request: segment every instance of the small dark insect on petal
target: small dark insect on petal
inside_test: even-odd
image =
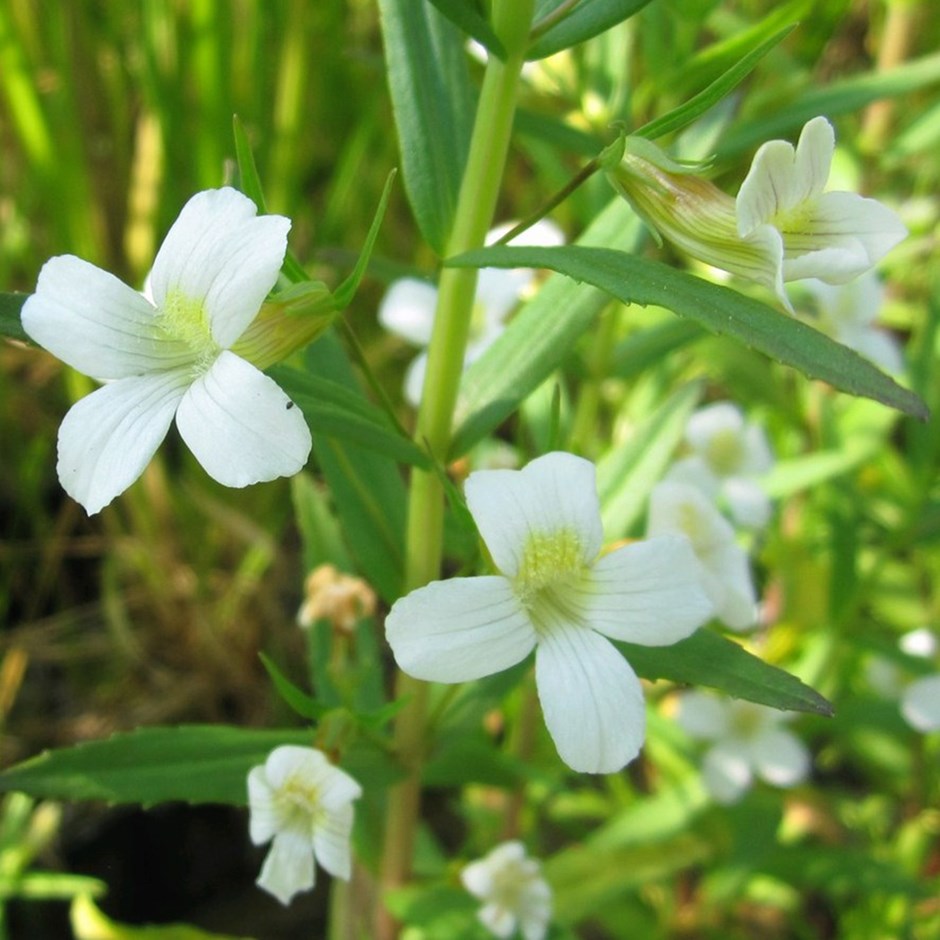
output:
[[[294,402],[289,400],[286,404],[286,410],[291,410],[294,406]]]

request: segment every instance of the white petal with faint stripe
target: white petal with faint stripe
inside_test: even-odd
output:
[[[302,413],[275,382],[250,364],[229,352],[221,353],[207,373],[193,383],[180,404],[177,421],[181,436],[209,475],[225,486],[239,487],[297,473],[306,463],[311,447],[310,433]]]
[[[403,671],[418,678],[441,682],[460,682],[483,677],[513,666],[530,653],[536,642],[535,629],[507,579],[495,576],[435,581],[396,601],[386,620],[386,634],[397,663]]]
[[[586,628],[557,626],[540,639],[536,656],[536,677],[539,697],[547,726],[563,761],[574,770],[592,773],[611,773],[621,769],[640,752],[645,733],[645,706],[640,682],[621,654],[602,636]]]
[[[91,514],[97,513],[138,478],[164,438],[189,381],[187,371],[176,371],[124,378],[99,388],[75,404],[66,415],[59,429],[57,472],[64,489]]]

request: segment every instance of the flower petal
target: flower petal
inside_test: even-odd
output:
[[[259,845],[269,841],[278,831],[280,817],[274,802],[274,793],[267,779],[264,766],[256,766],[249,772],[247,781],[250,813],[249,822],[250,838],[254,844]]]
[[[758,775],[767,782],[778,787],[790,787],[806,778],[811,764],[809,752],[796,735],[786,729],[771,727],[761,732],[751,743],[751,754],[753,765]]]
[[[538,692],[546,723],[562,760],[575,771],[593,773],[611,773],[619,770],[638,754],[645,738],[645,705],[640,683],[632,669],[618,651],[603,636],[583,627],[556,625],[540,637],[536,655],[536,676]]]
[[[798,230],[783,229],[784,249],[783,276],[787,281],[810,277],[817,278],[831,284],[844,284],[870,269],[907,235],[907,229],[893,211],[876,200],[847,192],[829,192],[821,195],[814,200]]]
[[[420,406],[428,362],[428,355],[425,351],[417,355],[409,365],[406,371],[404,383],[404,397],[409,404],[416,408]]]
[[[98,379],[116,379],[180,366],[191,360],[193,354],[181,343],[171,339],[158,327],[154,307],[141,295],[110,274],[76,257],[67,255],[50,259],[41,269],[36,291],[24,304],[21,315],[24,329],[34,341],[80,372]]]
[[[351,861],[350,838],[353,822],[354,810],[350,802],[325,814],[324,818],[315,828],[313,836],[313,846],[316,859],[325,870],[335,877],[348,880],[351,874]]]
[[[724,480],[721,486],[721,496],[735,523],[740,527],[753,530],[763,529],[769,521],[772,513],[772,502],[759,483],[746,477],[729,477]]]
[[[346,806],[362,795],[362,788],[357,781],[343,770],[327,762],[320,770],[315,779],[321,805],[329,812],[337,811]]]
[[[311,447],[310,433],[302,413],[273,380],[242,359],[224,350],[208,371],[193,383],[180,404],[177,416],[177,424],[181,435],[207,473],[225,486],[239,487],[297,473],[306,463]]]
[[[151,281],[154,300],[161,308],[168,297],[178,293],[187,299],[204,305],[213,338],[223,349],[231,346],[245,330],[257,314],[264,299],[276,282],[286,251],[290,219],[276,215],[257,216],[257,208],[250,199],[233,189],[228,187],[198,193],[189,200],[168,233],[154,261]]]
[[[311,889],[315,882],[314,853],[310,842],[292,832],[281,832],[275,836],[256,883],[262,888],[270,893],[286,906],[297,892]]]
[[[729,733],[731,722],[730,710],[727,703],[713,695],[695,691],[680,694],[676,719],[682,729],[693,738],[707,740],[720,739]]]
[[[532,535],[546,535],[567,530],[577,536],[583,563],[588,564],[595,558],[604,540],[598,501],[594,464],[570,453],[553,452],[536,459],[520,470],[484,470],[471,473],[465,484],[465,494],[470,511],[498,569],[510,579],[519,572],[524,549]]]
[[[775,217],[779,214],[786,214],[822,192],[827,182],[834,148],[834,132],[828,121],[822,117],[811,120],[804,127],[796,149],[786,141],[774,140],[763,144],[756,153],[750,169],[740,188],[736,201],[737,224],[740,237],[747,237],[763,223],[776,224]]]
[[[123,378],[96,390],[75,404],[66,415],[59,429],[57,472],[63,488],[92,515],[98,512],[132,484],[141,474],[164,438],[189,381],[187,369]]]
[[[744,743],[736,740],[719,742],[707,752],[703,761],[703,780],[708,791],[717,802],[726,805],[736,802],[751,785],[753,777],[752,771]]]
[[[379,306],[378,315],[379,323],[388,331],[417,346],[428,346],[431,338],[437,301],[437,288],[427,282],[414,278],[403,278],[394,282],[385,294]]]
[[[460,682],[480,678],[506,669],[521,661],[534,648],[536,637],[534,627],[507,579],[495,576],[435,581],[396,601],[386,619],[386,636],[398,664],[403,671],[417,678],[441,682]]]
[[[906,721],[915,729],[925,733],[940,729],[940,673],[917,679],[908,686],[902,697],[901,710]]]
[[[689,540],[684,536],[667,535],[626,545],[598,559],[586,581],[589,588],[578,593],[577,601],[589,626],[613,639],[653,646],[669,645],[687,637],[712,616],[713,606],[701,585],[698,565]]]
[[[300,777],[307,780],[314,780],[333,767],[322,752],[313,748],[294,745],[282,745],[272,750],[264,765],[264,777],[269,787],[274,791],[280,790],[293,777]]]

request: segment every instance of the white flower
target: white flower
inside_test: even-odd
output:
[[[712,498],[720,498],[725,501],[736,524],[750,528],[760,528],[767,523],[771,510],[770,500],[757,482],[757,477],[767,472],[773,464],[773,458],[766,435],[759,426],[745,421],[743,413],[737,406],[727,402],[717,402],[696,411],[690,418],[685,433],[686,442],[693,454],[676,462],[667,473],[666,480],[694,485]]]
[[[746,552],[737,542],[733,528],[699,489],[683,483],[661,482],[654,487],[650,496],[647,536],[652,537],[675,533],[687,535],[697,558],[702,585],[714,605],[717,618],[733,630],[743,630],[755,624],[757,613],[757,600]]]
[[[884,300],[884,287],[876,272],[872,270],[842,285],[834,286],[817,279],[808,279],[805,284],[816,301],[818,312],[816,323],[819,329],[840,343],[854,350],[890,374],[897,375],[903,371],[904,365],[900,345],[890,333],[873,325]]]
[[[40,273],[36,293],[29,298],[21,311],[24,329],[36,341],[78,371],[107,383],[74,405],[61,424],[58,441],[58,474],[64,489],[93,515],[139,478],[175,418],[181,436],[206,471],[221,484],[238,487],[295,473],[305,464],[312,442],[303,415],[272,380],[231,349],[248,329],[277,278],[286,249],[289,220],[276,215],[258,216],[251,200],[230,188],[200,192],[186,204],[155,258],[151,280],[152,302],[108,273],[71,255],[48,260]]]
[[[295,893],[313,888],[315,881],[315,860],[331,875],[348,881],[351,871],[350,836],[353,820],[353,801],[361,795],[361,787],[353,778],[330,763],[322,752],[311,748],[295,746],[282,746],[273,750],[264,764],[254,767],[248,775],[250,834],[253,843],[259,845],[274,839],[256,883],[287,906]]]
[[[925,733],[940,730],[940,673],[922,677],[913,681],[904,691],[901,702],[901,709],[903,717],[914,729]]]
[[[716,801],[725,804],[736,802],[751,785],[755,775],[776,787],[790,787],[807,777],[811,762],[809,752],[796,735],[779,725],[789,717],[786,713],[747,701],[725,700],[700,692],[688,692],[680,697],[677,721],[691,737],[715,742],[706,753],[703,764],[703,777],[706,787]]]
[[[846,192],[824,192],[834,151],[834,132],[826,118],[818,117],[805,124],[796,148],[784,140],[767,141],[758,151],[736,199],[673,160],[651,142],[627,137],[623,162],[617,172],[610,175],[611,181],[650,225],[689,254],[710,265],[763,284],[773,290],[787,310],[793,311],[783,286],[785,282],[814,276],[832,284],[844,283],[872,267],[908,233],[894,212],[875,200]]]
[[[617,771],[636,756],[644,740],[645,710],[640,682],[621,654],[607,638],[653,646],[668,645],[685,638],[712,615],[712,607],[699,583],[697,564],[687,538],[670,536],[627,545],[600,556],[603,538],[593,463],[558,451],[536,459],[521,470],[489,470],[472,473],[465,484],[466,501],[500,575],[435,581],[395,602],[386,622],[387,637],[400,667],[416,678],[447,683],[473,680],[510,668],[536,649],[536,682],[546,722],[562,760],[575,770],[598,773]]]
[[[479,921],[497,938],[509,938],[518,928],[526,940],[544,940],[551,915],[551,889],[541,876],[539,862],[527,857],[523,845],[515,840],[501,844],[483,858],[466,866],[461,874],[461,880],[468,891],[486,903],[478,912]]]
[[[465,367],[476,359],[502,334],[507,318],[533,283],[535,272],[530,269],[507,269],[484,268],[478,272],[477,289],[465,359]],[[428,282],[414,278],[404,278],[393,283],[380,304],[378,318],[382,326],[415,346],[426,347],[430,344],[437,301],[437,289]],[[512,240],[511,244],[517,246],[555,246],[563,243],[563,235],[554,223],[543,219]],[[419,405],[427,364],[427,353],[422,353],[413,360],[406,374],[404,392],[407,401],[414,406]],[[512,224],[496,227],[488,233],[486,241],[489,245],[511,230]]]
[[[829,175],[835,144],[834,129],[824,117],[815,117],[803,127],[796,148],[784,140],[769,141],[760,147],[736,198],[737,230],[742,239],[771,238],[776,244],[782,281],[814,277],[831,284],[842,284],[870,269],[893,247],[906,237],[907,231],[895,213],[877,201],[846,192],[824,192]],[[777,292],[790,307],[781,289]]]

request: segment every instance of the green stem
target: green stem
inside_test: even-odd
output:
[[[504,63],[492,55],[488,60],[452,229],[445,251],[448,256],[481,247],[492,223],[510,139],[517,98],[517,87],[535,0],[493,0],[493,27],[509,52]],[[453,415],[466,350],[478,274],[474,269],[444,268],[441,274],[426,376],[415,431],[416,442],[429,450],[432,458],[444,464],[450,440]],[[396,695],[408,699],[395,724],[395,748],[408,777],[390,790],[381,874],[383,893],[409,881],[420,802],[420,777],[426,749],[428,684],[398,673]],[[413,469],[409,495],[405,580],[406,592],[439,577],[442,559],[444,500],[442,484],[435,473]],[[377,925],[377,940],[391,940],[398,934],[395,923],[387,912],[381,911]]]

